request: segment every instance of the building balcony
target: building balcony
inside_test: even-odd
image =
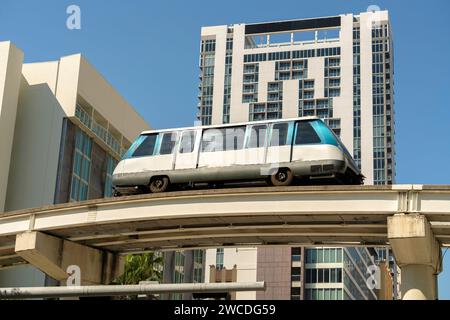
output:
[[[276,87],[271,88],[269,87],[267,91],[269,92],[267,93],[276,93],[280,91],[278,87],[274,88]]]

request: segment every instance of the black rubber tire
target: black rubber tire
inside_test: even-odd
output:
[[[150,181],[149,188],[150,192],[154,193],[158,193],[165,192],[168,188],[170,184],[169,179],[170,178],[166,177],[162,176],[164,177],[158,177],[152,178],[151,183]]]
[[[294,176],[293,176],[292,172],[288,169],[279,169],[276,173],[270,176],[270,181],[272,185],[277,186],[288,186],[292,184]]]

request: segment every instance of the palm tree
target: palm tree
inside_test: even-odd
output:
[[[129,255],[126,257],[124,269],[124,273],[113,281],[113,284],[123,285],[127,285],[138,284],[142,281],[156,281],[160,282],[162,278],[163,261],[163,257],[161,253],[157,252],[149,252],[149,253]],[[122,297],[125,299],[135,299],[135,296],[131,297]]]

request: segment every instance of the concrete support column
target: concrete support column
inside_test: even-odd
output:
[[[403,300],[432,300],[437,299],[437,276],[441,269],[441,256],[440,245],[435,238],[430,225],[425,216],[414,214],[398,214],[388,218],[388,236],[397,263],[401,270],[401,291]]]
[[[16,235],[15,252],[25,260],[52,278],[60,282],[64,285],[69,276],[68,271],[68,266],[75,266],[79,268],[80,272],[81,285],[89,285],[108,284],[118,275],[123,271],[123,260],[114,254],[82,245],[56,237],[45,234],[41,232],[31,231]]]
[[[437,275],[433,267],[426,265],[404,265],[401,269],[401,281],[402,300],[426,300],[437,299],[437,290],[436,281]]]

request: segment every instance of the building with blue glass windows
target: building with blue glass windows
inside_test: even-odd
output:
[[[116,164],[142,130],[150,130],[149,126],[134,109],[102,76],[82,55],[78,54],[63,57],[56,61],[32,63],[23,63],[23,52],[9,42],[0,42],[0,120],[3,140],[0,145],[1,165],[0,212],[39,207],[52,204],[108,197],[112,195],[112,173]],[[43,273],[30,266],[19,266],[0,271],[0,287],[29,286],[43,286],[49,281]]]
[[[341,138],[365,176],[365,184],[395,184],[394,103],[394,69],[392,31],[387,10],[307,19],[203,27],[201,31],[199,100],[197,118],[204,124],[218,124],[268,119],[291,118],[302,116],[317,116],[323,119]],[[377,250],[362,248],[313,248],[297,247],[275,248],[266,247],[255,249],[253,263],[246,262],[245,268],[237,264],[237,279],[244,268],[247,280],[265,280],[268,286],[265,292],[254,293],[253,297],[260,299],[372,299],[376,297],[361,279],[367,277],[366,272],[371,261],[379,261]],[[242,249],[226,249],[222,264],[228,269],[233,267]],[[206,265],[213,265],[220,252],[213,249],[206,252]],[[311,262],[316,253],[319,261],[323,255],[334,262]]]

